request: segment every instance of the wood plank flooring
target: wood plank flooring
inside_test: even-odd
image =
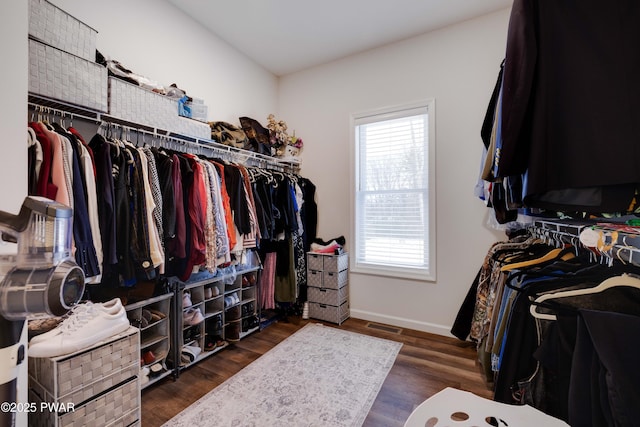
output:
[[[369,322],[357,319],[349,319],[338,328],[401,342],[403,346],[363,426],[370,427],[389,427],[402,426],[415,407],[432,395],[446,387],[452,387],[470,391],[480,396],[491,398],[492,392],[484,380],[476,361],[476,353],[474,344],[450,338],[402,328],[399,333],[368,326]],[[161,425],[296,331],[307,323],[319,321],[290,318],[285,321],[280,321],[229,346],[218,353],[181,372],[179,379],[166,378],[142,391],[142,427],[153,427]],[[326,323],[334,328],[339,326]]]

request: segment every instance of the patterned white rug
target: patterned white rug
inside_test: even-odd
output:
[[[258,427],[290,426],[361,426],[365,419],[402,345],[398,342],[367,336],[314,323],[310,323],[283,341],[252,363],[164,424],[165,427],[226,426]]]

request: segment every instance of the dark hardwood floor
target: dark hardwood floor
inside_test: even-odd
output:
[[[357,319],[349,319],[340,326],[327,324],[339,328],[400,342],[404,344],[371,409],[364,425],[370,427],[387,427],[402,426],[415,407],[432,395],[446,387],[452,387],[470,391],[480,396],[491,398],[492,393],[484,380],[476,363],[476,353],[474,344],[450,338],[402,328],[399,332],[368,326],[370,322]],[[263,354],[307,323],[319,321],[291,318],[286,321],[280,321],[231,345],[214,355],[182,371],[178,379],[166,378],[142,391],[142,427],[153,427],[161,425]]]

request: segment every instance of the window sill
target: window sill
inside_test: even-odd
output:
[[[435,282],[436,278],[435,272],[424,269],[405,267],[375,266],[368,265],[356,264],[351,266],[350,273],[376,276],[410,280],[424,282]]]

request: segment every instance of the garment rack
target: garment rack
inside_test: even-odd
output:
[[[536,220],[529,228],[531,234],[550,246],[561,247],[572,246],[578,251],[588,251],[594,259],[603,264],[612,265],[614,261],[640,267],[640,228],[626,227],[624,223],[598,222],[583,222],[568,220],[564,221]],[[581,242],[580,235],[588,229],[599,233],[598,245],[592,247],[586,246]]]
[[[139,143],[147,143],[153,146],[210,157],[218,157],[231,162],[235,162],[249,166],[253,166],[285,172],[298,173],[300,168],[300,161],[295,159],[284,160],[243,149],[221,144],[211,139],[200,138],[184,135],[150,126],[132,122],[100,112],[32,94],[29,94],[28,105],[33,110],[32,121],[44,117],[54,118],[59,117],[62,122],[68,118],[71,124],[75,118],[97,124],[103,129],[120,132],[121,136],[133,137]]]

